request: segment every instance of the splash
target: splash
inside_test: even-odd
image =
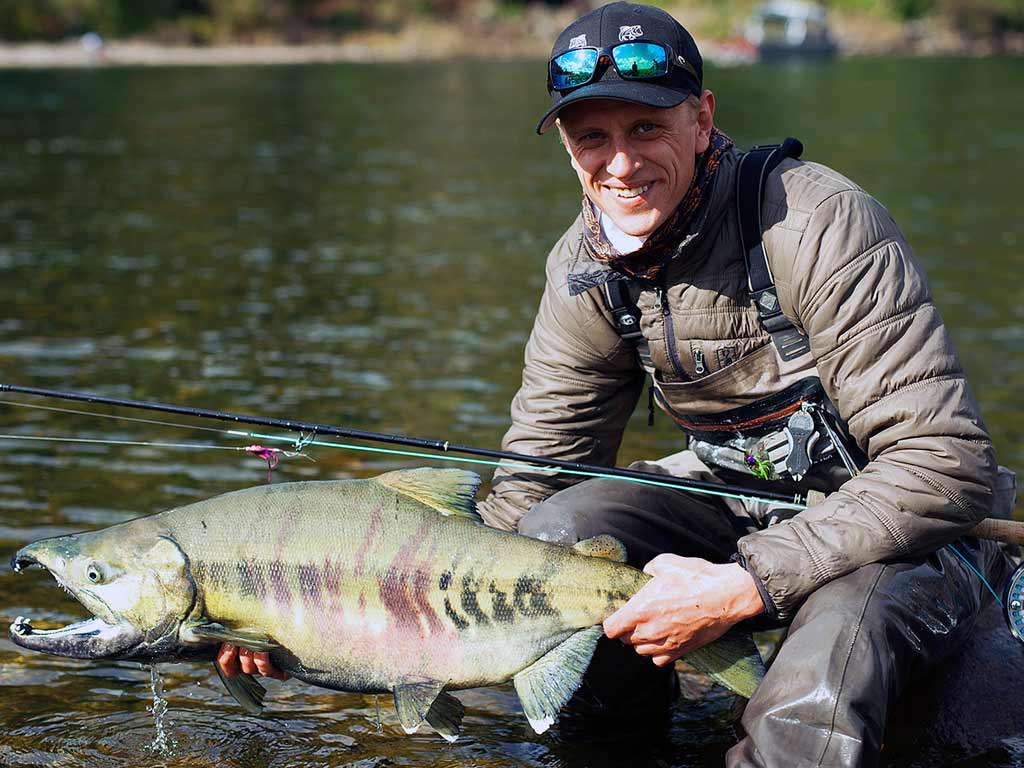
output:
[[[146,709],[154,715],[156,733],[152,742],[146,747],[146,751],[163,756],[170,756],[178,744],[170,737],[168,731],[171,724],[166,717],[168,705],[164,695],[162,679],[155,664],[150,666],[151,689],[153,694],[153,704]]]

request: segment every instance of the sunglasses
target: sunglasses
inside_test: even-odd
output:
[[[588,83],[596,78],[601,61],[611,62],[622,79],[651,79],[665,76],[673,66],[683,69],[699,82],[700,78],[692,65],[681,56],[675,56],[669,46],[660,43],[646,42],[624,42],[607,48],[585,47],[571,50],[554,57],[549,62],[549,84],[554,91],[561,91],[571,89]]]

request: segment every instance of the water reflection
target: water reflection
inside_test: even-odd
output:
[[[532,135],[545,99],[537,63],[455,66],[440,64],[0,73],[0,380],[251,412],[496,446],[503,431],[543,278],[545,253],[577,211],[576,184],[557,140]],[[863,61],[713,72],[706,78],[719,97],[719,122],[742,146],[797,135],[813,158],[847,173],[890,207],[928,269],[937,303],[952,331],[1004,463],[1024,468],[1024,311],[1017,285],[1024,241],[1016,184],[1024,118],[1017,61]],[[211,670],[197,664],[162,667],[176,745],[170,756],[142,756],[155,736],[149,675],[134,664],[77,662],[23,653],[4,638],[0,640],[0,763],[7,765],[277,765],[680,766],[716,764],[733,740],[730,698],[714,692],[701,706],[681,708],[665,741],[623,737],[598,745],[529,732],[509,689],[467,692],[467,736],[450,748],[429,732],[406,738],[385,701],[379,734],[373,698],[330,693],[299,684],[271,685],[268,715],[248,718],[224,695]],[[105,525],[265,480],[265,464],[245,454],[111,445],[31,444],[0,438],[0,554],[36,538]],[[0,402],[0,434],[63,435],[155,442],[219,441],[205,432],[15,408]],[[54,625],[81,617],[81,608],[39,573],[15,578],[0,556],[0,626],[23,614]],[[393,458],[312,448],[316,463],[285,462],[274,473],[277,480],[361,476],[402,464]],[[680,439],[664,418],[650,430],[639,413],[620,454],[621,461],[674,451]]]

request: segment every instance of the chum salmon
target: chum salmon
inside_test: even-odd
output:
[[[94,616],[56,630],[40,630],[20,616],[10,628],[10,638],[20,647],[62,656],[146,661],[211,660],[222,641],[268,653],[275,666],[308,683],[344,692],[393,693],[400,724],[411,733],[425,721],[450,741],[459,734],[463,705],[448,691],[513,682],[529,722],[538,733],[545,731],[578,687],[603,630],[599,624],[651,578],[626,564],[620,542],[605,535],[563,547],[486,527],[474,511],[479,477],[462,470],[425,468],[390,472],[371,479],[283,483],[244,489],[95,531],[40,540],[19,550],[11,560],[15,570],[41,565]],[[689,662],[748,699],[764,671],[750,638],[729,635],[686,656]],[[231,694],[249,711],[260,712],[265,691],[255,679],[245,674],[222,679]]]

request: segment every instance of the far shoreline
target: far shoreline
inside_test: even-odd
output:
[[[200,45],[166,44],[143,39],[104,41],[90,35],[56,42],[0,43],[0,70],[63,69],[118,67],[239,66],[329,63],[394,63],[451,59],[455,58],[534,61],[547,59],[550,44],[541,38],[525,35],[517,38],[484,36],[465,37],[442,27],[433,27],[424,34],[423,28],[411,28],[399,33],[368,33],[355,40],[290,44],[279,42]],[[867,34],[853,23],[840,36],[840,58],[870,56],[931,57],[1024,56],[1024,34],[1005,40],[998,47],[991,41],[969,41],[947,33],[907,38],[903,30],[874,28]],[[754,48],[739,37],[725,40],[697,39],[706,61],[717,66],[757,63]]]

